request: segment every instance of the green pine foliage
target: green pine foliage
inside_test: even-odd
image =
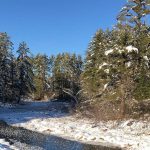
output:
[[[150,13],[150,2],[146,0],[130,0],[123,8],[117,18],[119,23],[110,31],[106,30],[106,31],[99,30],[95,35],[92,40],[88,49],[85,64],[85,70],[82,76],[83,76],[82,86],[87,99],[92,99],[89,100],[90,104],[96,103],[101,103],[101,101],[120,101],[120,114],[123,115],[126,113],[126,106],[131,104],[134,100],[140,100],[150,99],[149,89],[150,85],[150,74],[149,70],[150,64],[149,62],[150,58],[150,45],[150,32],[149,30],[150,26],[146,23],[145,19]],[[97,96],[99,97],[97,100]]]
[[[34,99],[44,99],[44,96],[47,95],[48,91],[50,84],[49,86],[49,81],[48,81],[50,74],[50,61],[48,57],[49,56],[38,54],[33,58],[33,63],[34,77],[35,75],[34,79],[34,83],[36,90],[33,94],[34,95]]]
[[[98,92],[100,87],[101,87],[99,75],[102,75],[104,78],[105,74],[104,72],[103,76],[101,72],[100,74],[99,66],[101,63],[105,61],[104,50],[105,44],[108,42],[105,39],[106,35],[102,30],[98,30],[100,31],[97,31],[89,45],[87,52],[86,58],[84,66],[84,72],[82,76],[83,79],[82,84],[86,89],[89,95],[90,93],[91,95],[91,96]]]
[[[25,96],[29,93],[30,93],[34,90],[33,77],[34,76],[33,71],[32,62],[29,56],[28,55],[30,52],[28,47],[26,43],[24,42],[22,42],[22,44],[21,42],[17,51],[18,55],[17,60],[17,67],[18,79],[19,93],[19,97],[18,102],[22,99],[20,98],[24,98],[24,96]]]
[[[53,89],[56,93],[56,96],[59,98],[65,99],[70,98],[70,95],[69,95],[63,91],[68,90],[70,90],[73,95],[75,95],[80,89],[80,75],[82,72],[82,60],[81,56],[78,56],[74,54],[62,53],[63,54],[59,54],[55,57],[53,70],[52,73],[52,78],[53,84],[52,82],[53,88]]]

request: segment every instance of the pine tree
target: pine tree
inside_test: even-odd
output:
[[[17,100],[18,93],[17,95],[18,90],[17,86],[18,88],[18,83],[17,68],[17,63],[16,59],[11,51],[10,60],[11,60],[10,63],[10,89],[11,89],[9,93],[10,93],[10,97],[11,101],[12,102]]]
[[[18,55],[17,60],[17,65],[18,71],[17,69],[19,84],[19,96],[18,103],[20,102],[21,98],[22,96],[22,98],[28,94],[33,90],[34,90],[33,79],[34,74],[33,76],[32,64],[30,58],[28,55],[30,51],[29,52],[29,48],[28,48],[26,43],[24,42],[22,42],[22,44],[21,42],[17,51]]]
[[[91,93],[91,96],[98,94],[99,94],[100,89],[102,88],[103,84],[100,80],[99,76],[101,75],[103,76],[99,68],[104,63],[106,59],[104,54],[104,50],[106,46],[108,41],[106,40],[108,36],[107,33],[109,34],[109,30],[105,35],[105,32],[101,30],[98,30],[89,45],[87,52],[87,54],[85,62],[84,72],[82,76],[83,80],[82,81],[83,88],[87,91],[89,90],[90,92],[86,92],[88,93],[88,95]]]
[[[134,1],[129,1],[127,5],[123,8],[119,16],[119,21],[123,21],[121,17],[125,18],[126,24],[123,24],[119,26],[123,28],[118,32],[117,30],[112,32],[113,34],[115,33],[116,40],[114,40],[112,49],[111,51],[106,49],[106,53],[108,57],[109,70],[110,82],[115,81],[116,81],[118,87],[120,92],[121,105],[120,109],[121,111],[121,115],[125,115],[125,110],[126,100],[130,101],[134,98],[138,98],[136,97],[135,96],[135,89],[139,89],[137,87],[137,82],[142,79],[149,75],[149,71],[147,70],[149,67],[149,59],[147,56],[149,55],[149,51],[147,48],[148,43],[149,39],[148,33],[149,35],[148,27],[143,20],[143,17],[146,17],[147,14],[149,14],[149,10],[147,6],[148,2],[149,1],[141,0]],[[145,74],[145,77],[143,77],[143,72]]]
[[[150,47],[149,49],[150,38],[149,25],[146,24],[145,18],[150,12],[149,10],[150,2],[146,0],[130,0],[123,8],[118,16],[119,22],[112,31],[107,30],[102,33],[98,31],[90,44],[87,54],[85,65],[85,70],[82,76],[83,80],[82,81],[84,90],[88,98],[92,99],[98,96],[103,100],[117,100],[121,101],[120,110],[120,114],[123,116],[126,110],[126,104],[132,102],[133,99],[145,98],[149,98],[150,95],[148,94],[149,84],[144,84],[145,79],[149,81],[149,53]],[[138,93],[145,93],[146,94],[140,94]],[[93,93],[92,95],[88,93]]]
[[[65,99],[70,98],[70,99],[73,98],[77,103],[76,96],[76,95],[80,89],[80,75],[82,71],[82,60],[81,56],[77,56],[74,54],[62,53],[57,55],[54,61],[53,73],[52,78],[53,80],[54,90],[57,96],[57,98]]]
[[[53,69],[49,67],[51,67],[50,64],[50,62],[51,64],[53,60],[51,58],[51,60],[45,55],[43,55],[39,54],[35,56],[34,59],[34,75],[35,73],[34,81],[36,88],[36,90],[34,94],[36,96],[33,96],[37,99],[43,99],[46,95],[50,87],[49,78],[51,74],[51,69]]]
[[[11,90],[9,88],[10,66],[10,53],[12,48],[12,44],[7,34],[5,33],[0,33],[0,99],[4,102],[5,102],[9,99],[8,96],[9,91],[7,90]]]
[[[138,29],[139,30],[143,27],[141,26],[145,26],[146,22],[146,16],[150,14],[150,1],[148,0],[129,0],[127,4],[123,7],[117,19],[122,23],[124,22],[129,24],[131,25],[135,25]]]

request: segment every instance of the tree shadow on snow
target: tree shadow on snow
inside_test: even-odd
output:
[[[25,102],[21,104],[16,106],[17,107],[7,108],[0,108],[0,120],[4,120],[9,123],[12,124],[21,123],[29,121],[33,119],[37,119],[54,118],[59,118],[67,116],[71,115],[70,114],[70,108],[71,108],[69,104],[62,102],[55,102],[43,101],[41,102]]]

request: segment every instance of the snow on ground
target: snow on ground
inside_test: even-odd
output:
[[[65,138],[79,141],[87,143],[91,143],[95,144],[104,143],[104,144],[111,143],[115,145],[121,146],[122,148],[134,150],[150,150],[150,122],[146,121],[138,120],[133,120],[133,119],[121,121],[116,121],[100,122],[96,123],[91,120],[78,118],[77,115],[70,115],[59,110],[55,107],[52,107],[53,104],[45,103],[41,103],[33,103],[28,106],[21,106],[18,110],[14,110],[10,109],[5,112],[0,110],[0,119],[4,119],[6,121],[11,125],[24,127],[28,129],[42,133],[55,135],[60,136]],[[24,111],[26,107],[28,111]]]
[[[5,108],[12,108],[13,106],[13,105],[6,103],[4,103],[0,102],[0,107]]]
[[[14,146],[9,144],[9,142],[7,142],[3,139],[0,139],[0,150],[19,150]]]
[[[4,139],[0,139],[0,150],[43,150],[43,149],[37,146],[30,145],[23,143],[22,143],[18,141],[13,141],[13,144],[11,144]]]

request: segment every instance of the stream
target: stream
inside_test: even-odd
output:
[[[17,106],[14,108],[9,108],[11,109],[5,108],[1,108],[0,106],[0,139],[6,139],[4,140],[10,143],[8,144],[15,146],[17,149],[22,150],[118,150],[121,148],[113,147],[111,144],[107,143],[106,145],[99,143],[97,143],[101,145],[95,145],[85,144],[80,142],[64,139],[63,138],[44,133],[41,133],[33,131],[20,127],[11,126],[12,124],[29,121],[31,119],[37,118],[40,117],[45,117],[45,113],[49,112],[50,113],[46,116],[49,117],[61,117],[68,114],[67,110],[68,106],[65,105],[67,104],[61,103],[56,103],[58,102],[53,103],[49,102],[26,102],[25,104]],[[5,148],[8,150],[13,150],[8,148]],[[56,114],[55,111],[53,113],[53,109],[54,110],[56,110]],[[61,113],[57,112],[61,111]]]
[[[0,138],[3,139],[4,139],[10,143],[10,145],[14,145],[16,147],[20,150],[118,150],[121,148],[113,147],[109,147],[109,145],[105,146],[93,145],[80,143],[80,142],[68,140],[58,137],[50,135],[43,134],[28,130],[21,127],[14,127],[7,124],[6,122],[0,121]]]

